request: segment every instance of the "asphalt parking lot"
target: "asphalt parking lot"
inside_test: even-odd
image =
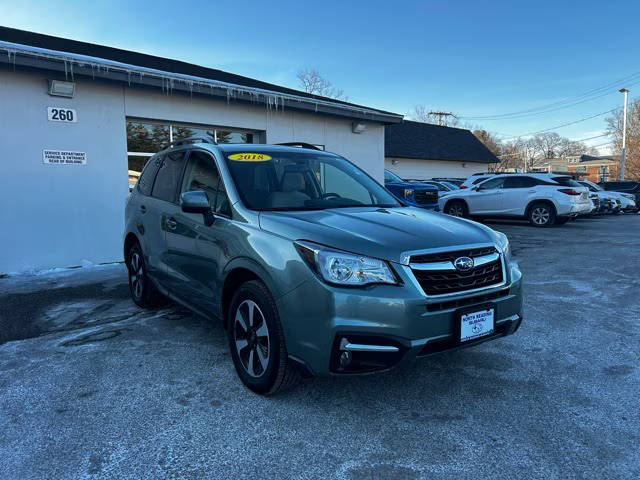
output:
[[[525,322],[516,335],[472,348],[426,358],[406,368],[375,376],[313,379],[280,396],[264,398],[251,393],[237,380],[221,327],[174,306],[150,312],[140,311],[129,299],[124,265],[115,265],[0,279],[0,478],[4,480],[53,479],[193,479],[216,478],[465,479],[488,478],[593,479],[640,478],[640,368],[640,215],[576,220],[558,228],[536,229],[522,223],[490,223],[507,234],[525,275]]]

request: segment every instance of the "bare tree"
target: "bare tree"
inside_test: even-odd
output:
[[[536,153],[536,157],[541,160],[556,158],[559,156],[559,151],[562,144],[563,146],[563,138],[558,134],[554,132],[547,132],[538,134],[531,138],[531,144]]]
[[[482,129],[474,129],[472,132],[476,138],[482,142],[489,150],[497,156],[502,153],[502,147],[499,139],[492,134],[486,130]]]
[[[640,180],[640,99],[637,99],[630,104],[627,115],[627,128],[625,168],[625,179],[631,179]],[[622,108],[613,113],[614,114],[606,119],[607,125],[607,131],[611,136],[613,140],[613,145],[612,149],[617,152],[620,152],[622,147],[622,133],[623,115]]]
[[[301,87],[305,92],[320,96],[322,96],[346,101],[348,98],[345,96],[344,91],[333,86],[331,82],[323,77],[316,69],[302,69],[297,72],[297,77]]]
[[[435,115],[432,110],[428,109],[422,105],[415,105],[411,111],[407,113],[408,117],[415,121],[433,124],[439,124],[444,126],[455,127],[459,126],[460,121],[456,115]]]
[[[524,166],[523,154],[519,144],[516,140],[512,142],[499,142],[500,153],[497,156],[501,162],[489,165],[489,172],[497,172],[510,171],[518,168],[522,169]]]

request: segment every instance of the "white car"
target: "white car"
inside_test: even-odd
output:
[[[600,198],[608,198],[614,201],[615,205],[615,200],[619,200],[619,211],[635,211],[637,208],[634,195],[618,192],[605,190],[599,185],[588,180],[583,180],[578,182],[587,188],[592,192],[597,193]]]
[[[447,214],[463,217],[502,217],[525,218],[534,226],[543,227],[566,223],[570,218],[590,213],[594,205],[589,198],[589,190],[568,176],[544,173],[531,173],[529,174],[499,174],[491,175],[472,187],[455,191],[439,200],[440,210]]]
[[[461,189],[466,189],[478,184],[489,178],[495,177],[495,174],[487,173],[476,173],[467,178],[459,187]]]

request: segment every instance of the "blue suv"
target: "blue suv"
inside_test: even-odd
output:
[[[406,182],[395,174],[385,169],[384,176],[385,187],[395,196],[404,202],[412,206],[429,209],[438,210],[438,190],[435,186],[426,184]]]

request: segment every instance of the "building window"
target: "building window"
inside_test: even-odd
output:
[[[172,141],[193,136],[202,136],[209,137],[221,144],[254,143],[258,136],[257,132],[237,130],[228,128],[195,126],[184,124],[172,124],[146,121],[126,120],[129,187],[130,191],[137,181],[144,166],[151,156],[164,148]]]

